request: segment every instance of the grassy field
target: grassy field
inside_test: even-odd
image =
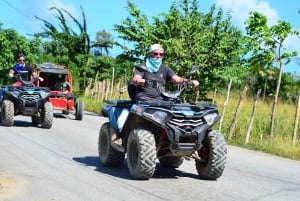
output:
[[[255,116],[252,129],[251,129],[249,142],[245,144],[246,134],[248,129],[254,102],[254,98],[249,97],[245,99],[241,109],[233,135],[232,139],[228,140],[230,126],[232,122],[238,103],[239,98],[237,96],[233,97],[230,97],[225,112],[223,124],[221,130],[227,140],[227,144],[235,145],[246,148],[265,152],[280,156],[297,160],[300,160],[300,151],[299,136],[300,128],[297,129],[297,138],[295,146],[292,142],[296,109],[296,104],[279,101],[277,106],[275,120],[274,137],[270,139],[270,128],[271,116],[273,104],[272,100],[265,101],[259,100],[256,105]],[[222,113],[225,99],[224,95],[216,98],[216,101],[221,115]]]
[[[274,136],[271,140],[270,136],[270,125],[273,99],[268,102],[264,102],[261,100],[257,101],[255,116],[252,129],[250,133],[250,138],[247,144],[245,142],[246,137],[254,102],[254,98],[248,97],[244,101],[238,117],[236,126],[231,139],[228,138],[229,134],[229,129],[233,119],[238,103],[239,97],[235,95],[231,96],[225,110],[221,131],[225,137],[227,144],[229,144],[254,150],[261,151],[288,158],[298,160],[300,161],[300,151],[299,134],[300,130],[298,127],[296,144],[293,146],[292,140],[294,125],[296,108],[296,104],[279,101],[276,112]],[[101,107],[104,103],[95,101],[93,98],[85,97],[80,97],[84,102],[85,110],[91,111],[101,115]],[[225,95],[217,95],[215,100],[221,115],[224,108]],[[219,124],[215,124],[215,129],[219,129]]]

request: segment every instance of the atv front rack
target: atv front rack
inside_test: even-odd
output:
[[[176,107],[184,107],[201,108],[215,108],[218,107],[214,104],[210,103],[199,102],[185,103],[180,103],[180,104],[172,102],[173,101],[139,101],[138,104],[150,106],[161,107],[169,107],[167,108]]]
[[[128,100],[106,100],[105,102],[110,105],[120,107],[125,107],[130,106],[134,104],[147,106],[162,107],[168,108],[177,107],[182,107],[201,108],[210,108],[212,109],[217,107],[216,104],[209,103],[203,102],[184,103],[180,103],[180,104],[172,102],[173,101],[138,101],[136,104],[134,101]]]

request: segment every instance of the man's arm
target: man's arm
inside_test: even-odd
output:
[[[192,82],[194,87],[198,87],[199,86],[199,82],[196,80],[190,80],[179,76],[175,74],[175,75],[172,76],[172,80],[170,80],[174,83],[178,84],[182,83],[186,81],[190,81]]]
[[[9,72],[8,76],[12,78],[13,76],[14,78],[14,74],[16,72],[12,69],[10,69]]]
[[[38,76],[34,71],[32,74],[32,79],[35,81],[40,80],[42,82],[45,80],[43,78]]]
[[[135,84],[139,85],[143,85],[145,83],[145,79],[143,79],[141,75],[136,74],[132,77],[134,78],[132,79]]]

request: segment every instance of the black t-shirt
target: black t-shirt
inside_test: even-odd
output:
[[[19,69],[17,70],[14,66],[15,75],[18,74],[20,74],[23,81],[30,81],[31,76],[33,73],[34,72],[32,67],[28,65],[25,65],[20,71]],[[14,80],[17,81],[19,80]]]
[[[143,64],[137,65],[135,68],[134,74],[140,75],[143,79],[147,80],[154,79],[157,81],[159,88],[155,88],[151,87],[143,86],[138,85],[136,91],[136,99],[139,100],[148,100],[155,99],[159,97],[160,97],[160,91],[164,91],[166,82],[170,81],[171,79],[175,74],[175,72],[169,67],[165,65],[161,65],[159,69],[156,73],[152,73],[148,71],[146,66],[144,62]]]

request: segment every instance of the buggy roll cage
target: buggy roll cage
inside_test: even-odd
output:
[[[49,87],[51,91],[56,91],[55,87],[55,83],[59,80],[60,80],[59,76],[66,76],[66,81],[69,83],[70,87],[69,93],[72,93],[72,76],[68,69],[68,67],[62,65],[58,65],[53,63],[43,63],[41,64],[35,64],[35,71],[38,75],[44,79],[44,81],[37,81],[37,86],[44,87]]]

